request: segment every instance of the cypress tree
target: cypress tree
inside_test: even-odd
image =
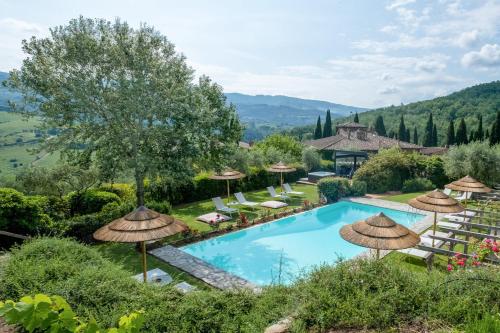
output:
[[[327,111],[325,123],[323,129],[323,138],[332,136],[332,125],[330,112],[329,108]]]
[[[392,130],[390,130],[388,134],[389,139],[390,138],[394,138],[395,136],[395,132]]]
[[[449,146],[451,146],[455,144],[455,135],[454,124],[453,120],[450,120],[448,128],[446,144]]]
[[[423,145],[424,147],[428,147],[432,146],[433,140],[433,120],[432,113],[429,113],[429,116],[427,121],[423,138]]]
[[[406,140],[404,141],[408,142],[411,142],[411,138],[410,129],[408,128],[406,128],[406,134],[405,138]]]
[[[355,123],[359,123],[359,117],[357,112],[356,112],[354,117],[354,121]]]
[[[432,146],[436,147],[438,146],[438,142],[437,129],[436,124],[433,125],[432,138]]]
[[[484,140],[489,139],[490,135],[489,136],[489,131],[490,130],[486,129],[484,139],[486,139]]]
[[[469,142],[474,142],[475,140],[475,132],[473,131],[471,131],[469,135],[469,136],[468,142],[471,143]]]
[[[314,133],[314,139],[320,139],[322,136],[321,119],[319,115],[318,117],[316,127]]]
[[[500,111],[497,111],[496,119],[492,125],[489,135],[489,139],[490,145],[492,145],[500,143]]]
[[[404,119],[403,115],[401,115],[399,127],[398,132],[398,139],[401,141],[407,141],[406,138],[406,128],[404,123]]]
[[[417,128],[415,125],[413,133],[413,143],[417,145],[418,145],[418,135]]]
[[[475,140],[479,141],[483,141],[484,139],[483,122],[482,115],[479,115],[478,118],[478,127],[476,131],[474,136]]]
[[[379,116],[377,116],[374,126],[376,133],[381,136],[385,136],[387,135],[384,123],[383,118],[380,114]]]
[[[457,145],[466,144],[468,143],[467,132],[466,126],[464,118],[462,118],[459,124],[459,126],[457,130],[455,138],[455,142]]]

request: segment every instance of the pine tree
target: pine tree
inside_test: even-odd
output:
[[[490,136],[489,131],[490,130],[486,129],[484,138],[485,140],[489,139]]]
[[[433,140],[433,120],[432,113],[429,113],[429,117],[427,121],[423,138],[423,145],[424,147],[428,147],[432,146]]]
[[[383,118],[380,114],[379,116],[377,116],[374,126],[374,128],[377,134],[381,136],[385,136],[387,135],[384,123]]]
[[[323,129],[323,138],[332,136],[332,124],[331,119],[330,110],[327,110],[326,118],[325,123]]]
[[[478,127],[475,133],[474,137],[476,141],[482,141],[484,140],[483,123],[482,115],[479,115],[478,118]]]
[[[436,124],[433,125],[432,138],[432,146],[437,147],[438,145],[438,140],[437,129]]]
[[[459,126],[457,130],[455,138],[455,142],[457,145],[466,144],[468,143],[467,132],[466,126],[464,118],[462,118],[459,124]]]
[[[321,119],[321,118],[322,117],[318,116],[316,127],[315,129],[313,138],[316,139],[320,139],[322,136]]]
[[[418,135],[417,128],[415,125],[413,133],[413,143],[417,145],[418,145]]]
[[[490,145],[492,145],[500,143],[500,111],[497,111],[497,115],[495,121],[492,126],[489,135],[489,139]]]
[[[404,141],[408,142],[411,142],[411,138],[410,129],[408,128],[406,128],[406,134],[405,138],[406,140]]]
[[[355,123],[359,123],[359,117],[357,112],[356,112],[354,117],[354,121]]]
[[[401,141],[407,141],[406,138],[406,128],[404,123],[404,119],[403,115],[401,115],[399,127],[398,132],[398,139]]]
[[[396,135],[394,131],[392,130],[390,130],[388,134],[388,137],[391,138],[395,138]]]
[[[448,128],[446,144],[449,146],[451,146],[455,144],[455,135],[454,124],[453,120],[450,120]]]
[[[475,138],[475,132],[473,131],[471,131],[469,135],[468,143],[469,141],[469,143],[472,142],[476,141]]]

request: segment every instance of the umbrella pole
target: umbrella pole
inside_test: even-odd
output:
[[[227,179],[227,201],[228,205],[230,201],[230,188],[229,179]]]
[[[433,236],[435,236],[436,231],[437,217],[437,212],[434,212],[434,216],[433,231]],[[432,247],[434,247],[435,241],[435,240],[436,239],[432,238]]]
[[[147,282],[147,271],[146,254],[146,250],[145,241],[143,241],[141,242],[142,252],[142,258],[143,272],[143,276],[144,282]]]
[[[378,249],[376,249],[376,259],[378,260],[380,257],[380,250]]]
[[[464,203],[464,217],[463,222],[466,222],[467,216],[466,211],[467,213],[467,201],[468,193],[466,190],[465,194]],[[464,246],[464,253],[467,253],[468,247],[468,246],[466,243]],[[466,242],[467,241],[469,241],[469,237],[467,234],[465,237]],[[464,226],[466,230],[470,230],[471,229],[466,226],[464,224]]]
[[[280,172],[280,179],[281,193],[285,192],[283,190],[283,174],[284,173]]]

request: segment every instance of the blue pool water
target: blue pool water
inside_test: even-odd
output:
[[[339,234],[339,229],[343,226],[382,212],[397,222],[408,227],[422,219],[424,215],[356,203],[348,202],[339,202],[310,211],[224,235],[182,247],[182,250],[219,268],[241,277],[258,285],[266,285],[274,283],[288,283],[301,274],[320,264],[333,264],[339,257],[349,259],[363,252],[366,248],[354,245],[342,239]]]

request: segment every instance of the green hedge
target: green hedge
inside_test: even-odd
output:
[[[322,195],[326,198],[328,202],[334,202],[338,201],[341,197],[356,196],[364,196],[366,193],[367,186],[365,182],[357,180],[350,183],[348,179],[339,177],[328,177],[320,180],[317,185],[318,187],[318,191],[320,196]]]
[[[412,178],[414,179],[409,179],[404,181],[402,189],[402,192],[405,193],[417,192],[431,190],[435,188],[434,184],[429,180],[425,178]]]
[[[202,290],[184,296],[170,286],[153,286],[140,283],[131,278],[132,273],[102,257],[96,250],[69,240],[43,238],[33,240],[14,250],[0,268],[0,299],[15,299],[36,293],[55,294],[64,297],[80,317],[93,317],[99,322],[107,326],[114,324],[122,314],[138,309],[145,310],[145,332],[263,332],[267,326],[291,314],[294,316],[292,332],[324,332],[334,329],[371,329],[384,332],[419,323],[431,330],[437,327],[458,328],[499,312],[500,276],[496,268],[485,267],[468,271],[419,273],[404,269],[393,261],[380,260],[376,261],[356,260],[340,262],[333,266],[322,266],[290,287],[274,286],[265,288],[258,294],[247,292],[225,292],[217,290]]]
[[[227,186],[225,181],[218,181],[209,179],[209,173],[200,173],[189,182],[181,185],[163,180],[149,181],[146,182],[146,199],[149,201],[167,201],[174,205],[208,199],[217,196],[223,196],[227,191]],[[268,172],[264,169],[251,168],[246,176],[239,180],[234,180],[230,181],[231,193],[241,191],[245,192],[259,190],[271,185],[279,185],[279,174],[272,173]],[[301,166],[296,166],[297,171],[283,174],[285,182],[294,182],[307,175],[305,169]]]
[[[106,204],[114,203],[118,203],[118,204],[122,202],[120,198],[117,194],[109,192],[96,189],[90,189],[81,193],[74,192],[70,193],[67,197],[70,205],[71,215],[80,215],[96,213],[101,211]]]

